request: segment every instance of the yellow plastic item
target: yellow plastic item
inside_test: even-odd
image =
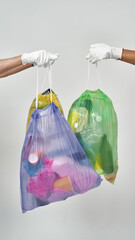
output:
[[[71,127],[75,133],[82,131],[84,127],[88,120],[88,112],[86,108],[82,107],[78,107],[75,111],[72,112],[72,120]]]
[[[38,108],[41,109],[42,109],[48,106],[51,102],[51,93],[44,95],[41,94],[41,92],[38,96]],[[32,103],[30,107],[27,120],[26,130],[26,132],[31,118],[32,113],[36,110],[36,98],[35,98]],[[52,100],[55,104],[60,110],[63,115],[64,115],[64,113],[60,102],[57,96],[57,94],[52,91]]]
[[[94,168],[97,172],[98,174],[102,174],[103,172],[103,170],[101,166],[101,158],[99,152],[96,157],[96,160]]]
[[[73,115],[73,119],[71,125],[71,127],[74,131],[74,126],[80,116],[79,113],[78,113],[74,111]]]

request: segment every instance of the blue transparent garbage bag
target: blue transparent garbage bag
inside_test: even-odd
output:
[[[82,147],[78,141],[73,131],[63,115],[62,114],[57,106],[53,102],[43,109],[36,109],[32,115],[27,131],[21,155],[20,176],[21,202],[23,213],[29,210],[31,210],[40,206],[46,205],[52,202],[64,200],[71,196],[83,193],[100,185],[102,179],[96,172],[91,165]]]

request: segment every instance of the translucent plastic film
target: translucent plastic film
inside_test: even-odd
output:
[[[109,182],[114,183],[114,182],[118,168],[117,144],[117,118],[112,102],[108,96],[103,93],[99,88],[98,90],[94,91],[86,90],[72,105],[70,109],[68,117],[68,121],[76,136],[83,147],[88,157],[91,164],[98,174],[103,174]]]
[[[36,109],[32,115],[30,121],[25,139],[21,157],[20,176],[21,197],[22,211],[25,212],[40,206],[46,205],[52,202],[64,200],[71,196],[83,193],[100,185],[101,181],[101,177],[96,172],[91,165],[86,155],[86,154],[67,121],[57,106],[53,102],[43,109]]]

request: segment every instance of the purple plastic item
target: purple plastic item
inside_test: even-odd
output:
[[[52,202],[64,200],[69,197],[74,195],[83,193],[100,185],[102,180],[92,167],[82,147],[76,137],[70,126],[56,105],[53,102],[43,109],[36,109],[32,115],[27,132],[22,150],[20,170],[20,179],[21,199],[22,211],[23,213],[29,210],[31,210],[40,206],[46,205]]]

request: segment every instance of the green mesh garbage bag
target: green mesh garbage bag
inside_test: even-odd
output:
[[[38,95],[38,109],[42,109],[48,106],[51,102],[51,91],[52,91],[52,100],[55,104],[60,110],[63,115],[64,115],[62,107],[60,102],[58,98],[56,93],[53,91],[52,90],[48,89],[43,93],[41,94],[40,92]],[[32,103],[30,107],[27,120],[26,131],[27,133],[27,129],[31,118],[32,113],[36,110],[36,98],[35,98]]]
[[[76,136],[83,147],[88,157],[90,162],[97,173],[104,176],[109,183],[114,183],[116,176],[118,168],[117,140],[117,117],[111,99],[106,95],[99,89],[94,91],[86,90],[72,105],[69,111],[68,117],[68,121]]]

